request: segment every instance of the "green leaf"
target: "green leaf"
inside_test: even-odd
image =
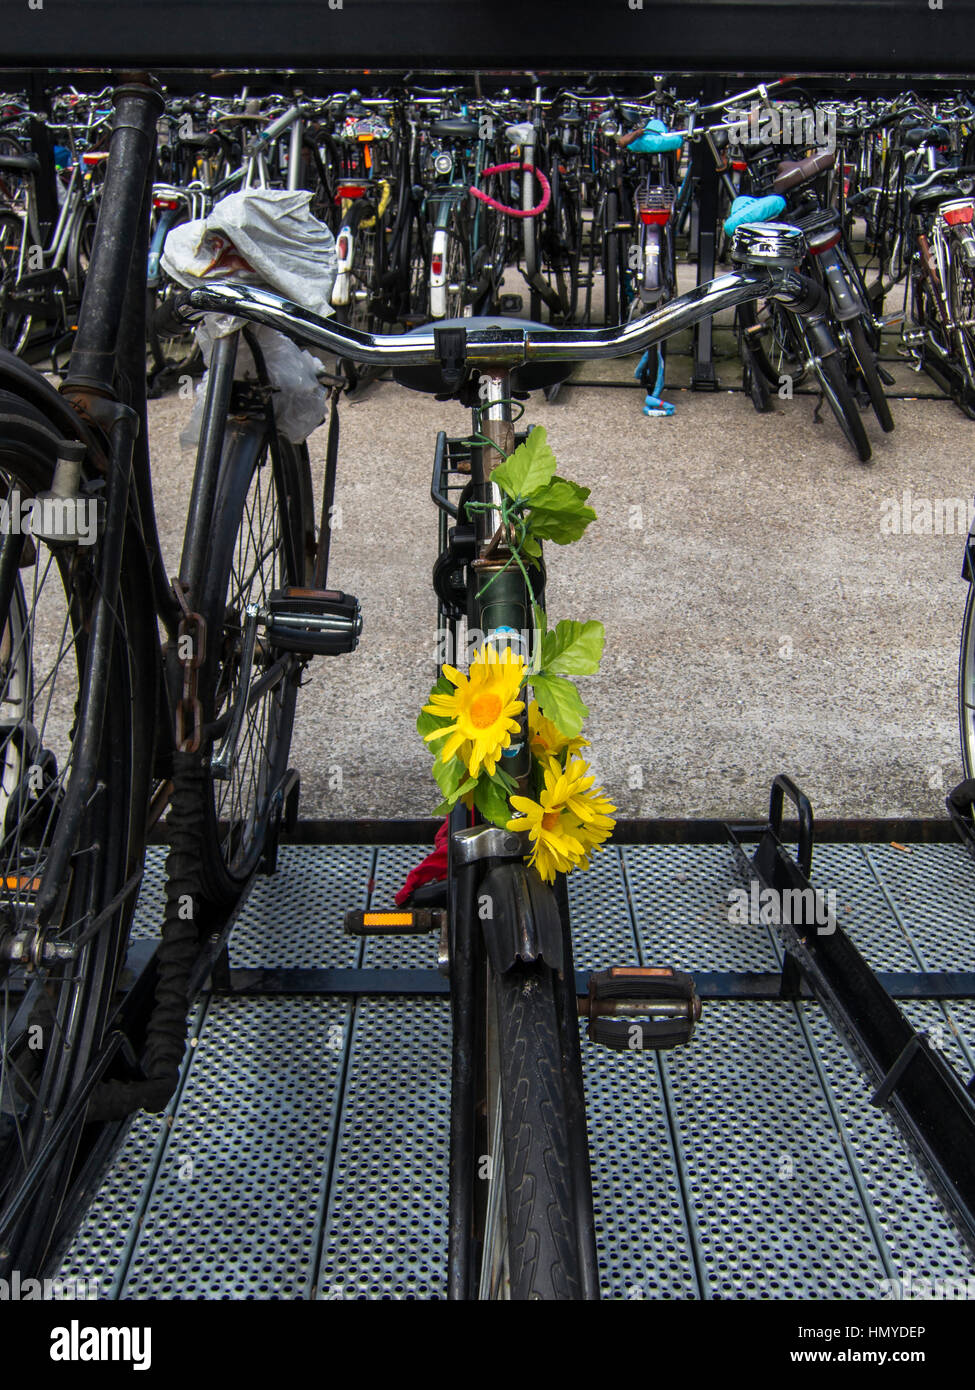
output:
[[[529,434],[525,442],[520,445],[496,468],[491,473],[491,479],[513,499],[520,497],[528,498],[549,483],[555,473],[556,463],[555,457],[547,443],[546,432],[543,427],[536,427]]]
[[[550,480],[554,483],[563,483],[572,491],[579,501],[584,502],[588,499],[591,493],[590,489],[578,483],[564,478],[557,474]]]
[[[559,479],[551,482],[531,498],[531,509],[528,515],[528,535],[534,539],[549,539],[559,544],[567,544],[579,538],[596,515],[593,509],[585,505],[583,494],[588,497],[588,491],[564,480]]]
[[[516,792],[518,784],[515,779],[504,770],[499,763],[496,765],[493,779],[509,794]]]
[[[452,715],[438,716],[421,710],[416,721],[417,730],[422,739],[427,733],[453,722]],[[441,676],[432,688],[430,694],[439,693],[449,694],[456,688],[445,676]],[[438,740],[425,745],[435,757],[439,752]],[[429,703],[429,699],[424,703]]]
[[[598,671],[605,640],[605,631],[602,623],[594,620],[583,623],[570,620],[560,620],[554,630],[546,633],[543,640],[542,649],[541,669],[547,674],[565,674],[574,675],[591,674]]]
[[[483,774],[479,779],[474,792],[474,803],[483,816],[494,824],[504,827],[513,814],[508,802],[508,793],[496,778]]]
[[[544,716],[552,721],[565,737],[576,737],[581,731],[583,721],[589,712],[573,683],[565,677],[557,675],[537,675],[532,680],[535,697]]]
[[[466,765],[457,757],[452,758],[445,764],[438,755],[433,764],[432,773],[445,798],[451,803],[457,799],[457,789],[466,778],[473,786],[473,779],[469,778]]]
[[[523,557],[527,556],[529,559],[536,560],[541,557],[542,552],[541,545],[531,535],[526,533],[520,547],[520,551]]]

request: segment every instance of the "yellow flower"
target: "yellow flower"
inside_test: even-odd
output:
[[[565,751],[570,755],[576,754],[584,747],[589,746],[589,741],[579,736],[570,738],[562,733],[553,722],[542,714],[536,700],[529,704],[528,722],[531,751],[538,760],[544,764],[549,757],[557,757],[561,762],[561,756]]]
[[[447,738],[440,752],[443,763],[458,755],[467,765],[470,777],[477,777],[482,768],[490,775],[494,774],[497,762],[519,727],[516,716],[524,710],[524,702],[516,698],[524,673],[524,658],[505,649],[500,655],[494,647],[485,647],[475,657],[467,676],[448,664],[443,667],[443,673],[456,688],[451,694],[434,692],[423,711],[442,717],[449,717],[452,722],[425,735],[424,741],[431,742],[441,738]]]
[[[589,853],[599,848],[612,833],[615,823],[611,813],[616,810],[600,789],[592,790],[593,777],[583,759],[570,757],[564,771],[555,758],[550,758],[543,770],[544,786],[537,802],[525,797],[511,796],[511,805],[523,815],[509,821],[506,828],[519,832],[527,830],[533,846],[529,864],[534,865],[543,881],[552,882],[557,872],[567,873],[574,867],[589,868]]]

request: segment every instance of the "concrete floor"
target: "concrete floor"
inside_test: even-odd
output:
[[[546,427],[562,473],[590,487],[598,519],[580,543],[548,553],[550,620],[601,618],[608,632],[602,673],[582,680],[594,765],[621,814],[629,816],[752,816],[764,812],[771,776],[785,770],[797,780],[819,815],[942,815],[945,793],[961,776],[956,713],[956,664],[966,587],[960,577],[966,527],[951,535],[884,534],[883,524],[891,499],[972,499],[974,426],[923,377],[893,363],[897,390],[927,397],[892,402],[896,431],[888,437],[868,418],[875,456],[866,467],[857,462],[827,410],[814,422],[815,397],[799,395],[762,417],[741,392],[670,391],[678,409],[670,419],[645,419],[639,390],[566,385],[553,403],[533,397],[527,418]],[[467,433],[469,417],[462,408],[382,382],[341,409],[342,437],[329,584],[360,596],[365,623],[357,653],[317,662],[300,694],[292,763],[302,771],[302,815],[325,817],[428,815],[439,798],[413,722],[432,682],[436,615],[429,574],[436,554],[437,521],[429,490],[435,432]],[[149,404],[155,479],[168,563],[176,564],[192,462],[177,442],[191,403],[170,396]],[[633,360],[578,367],[585,382],[632,381]],[[741,385],[732,340],[719,334],[721,387]],[[687,381],[690,359],[672,352],[667,382]],[[309,441],[318,485],[324,454],[324,430]]]

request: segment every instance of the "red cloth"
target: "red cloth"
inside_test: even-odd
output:
[[[447,843],[448,821],[444,820],[435,837],[434,848],[421,863],[410,871],[403,887],[395,896],[396,905],[401,907],[407,905],[414,891],[424,884],[446,879],[448,868],[448,848]]]

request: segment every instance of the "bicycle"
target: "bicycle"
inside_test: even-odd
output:
[[[530,842],[524,833],[456,803],[448,815],[446,881],[414,895],[407,911],[348,912],[345,930],[359,934],[438,930],[449,973],[453,1020],[448,1297],[452,1298],[596,1299],[599,1295],[578,1032],[578,1009],[564,878],[556,873],[552,887],[525,861]],[[505,318],[465,317],[400,335],[373,336],[321,319],[268,292],[235,285],[194,289],[185,298],[190,311],[230,313],[284,332],[298,343],[392,369],[400,385],[460,401],[472,410],[472,433],[466,438],[437,437],[431,493],[440,511],[441,552],[434,573],[439,632],[456,651],[459,622],[480,630],[483,649],[511,662],[534,649],[544,602],[545,562],[541,552],[526,564],[512,564],[515,535],[509,530],[497,470],[529,436],[515,430],[512,401],[563,381],[576,361],[638,353],[700,319],[759,296],[784,299],[801,316],[822,312],[823,289],[794,270],[805,249],[798,228],[743,228],[735,244],[742,268],[662,305],[645,318],[607,329],[570,329]],[[673,971],[615,969],[594,975],[588,1007],[591,1040],[624,1049],[632,1027],[646,1049],[686,1043],[700,1011],[690,978]],[[528,716],[522,708],[505,762],[508,779],[523,788],[530,774]]]
[[[311,654],[355,648],[360,624],[356,600],[324,591],[328,530],[315,535],[307,449],[279,436],[260,350],[248,327],[241,330],[260,372],[256,383],[233,380],[240,331],[219,339],[214,348],[178,577],[168,582],[157,536],[146,425],[145,290],[153,169],[162,99],[154,83],[135,78],[119,87],[102,201],[71,360],[61,391],[8,352],[0,353],[0,455],[6,523],[0,543],[0,693],[4,710],[0,788],[0,1184],[0,1271],[39,1269],[50,1252],[73,1177],[90,1153],[93,1121],[164,1108],[178,1081],[190,979],[206,956],[206,914],[233,901],[266,858],[298,785],[287,764],[298,683]],[[116,1016],[128,929],[141,876],[147,831],[168,807],[167,904],[157,962],[157,996],[140,1064]]]

